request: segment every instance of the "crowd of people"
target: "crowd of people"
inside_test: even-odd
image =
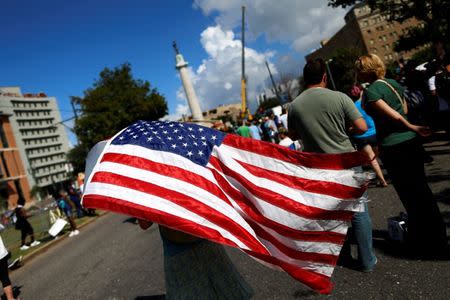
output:
[[[383,173],[380,161],[406,212],[407,218],[407,249],[415,254],[432,256],[444,253],[447,246],[446,228],[435,199],[427,181],[424,169],[424,163],[433,161],[431,157],[424,152],[423,144],[436,130],[445,130],[448,138],[450,131],[450,99],[449,86],[450,63],[442,42],[436,41],[434,45],[436,56],[431,62],[419,65],[401,60],[393,73],[389,74],[393,78],[386,78],[387,68],[376,54],[363,55],[355,61],[356,82],[350,91],[340,92],[328,89],[328,80],[325,62],[321,59],[309,61],[302,72],[306,88],[295,100],[284,107],[281,116],[276,116],[271,112],[263,118],[245,122],[235,131],[238,135],[279,144],[300,151],[324,153],[339,153],[357,151],[365,153],[376,175],[376,182],[379,187],[388,187],[388,181]],[[361,271],[370,272],[377,262],[372,246],[372,223],[366,203],[365,211],[354,215],[350,234],[358,247],[358,266]],[[345,244],[340,257],[341,263],[350,260],[349,245]]]
[[[282,112],[280,116],[276,115],[271,109],[264,118],[255,118],[251,120],[246,120],[242,121],[242,125],[236,128],[235,133],[241,136],[279,144],[295,150],[301,150],[301,144],[297,141],[293,141],[289,138],[287,124],[287,117],[286,108],[282,106]]]
[[[285,106],[279,116],[270,111],[265,117],[242,121],[240,126],[233,130],[229,128],[217,128],[227,132],[233,132],[243,137],[275,143],[299,151],[322,153],[340,153],[358,151],[365,153],[375,173],[378,186],[386,187],[388,182],[378,160],[380,159],[388,177],[407,213],[407,233],[405,243],[407,251],[414,255],[433,257],[444,254],[448,247],[446,228],[435,199],[427,182],[424,167],[426,157],[422,143],[431,135],[433,130],[445,124],[435,122],[435,115],[445,111],[442,101],[448,103],[443,92],[435,89],[426,78],[426,74],[437,77],[450,71],[445,57],[441,55],[438,62],[432,61],[427,72],[402,63],[395,76],[405,76],[398,80],[386,77],[386,67],[378,55],[370,54],[359,57],[355,63],[357,82],[347,93],[329,90],[325,61],[320,59],[307,62],[302,72],[306,88],[294,101]],[[220,299],[232,294],[241,299],[251,298],[252,291],[237,272],[219,246],[192,236],[160,226],[164,249],[164,264],[166,277],[167,299],[177,299],[181,295],[194,297],[205,294]],[[355,213],[352,219],[347,241],[343,246],[338,262],[364,272],[371,272],[378,262],[373,247],[371,215],[367,204],[368,193],[362,197],[364,211]],[[357,260],[352,258],[348,240],[355,240],[357,247]],[[423,78],[424,90],[419,91],[422,98],[417,101],[418,78]],[[146,229],[152,225],[150,221],[138,220],[141,228]],[[213,263],[205,264],[205,257],[209,257]],[[193,265],[199,268],[189,269],[185,267]],[[417,72],[421,72],[421,77],[414,77]],[[217,266],[223,271],[215,272]],[[202,284],[191,284],[195,281]]]
[[[378,161],[380,159],[389,179],[405,209],[408,217],[406,246],[410,251],[420,255],[438,255],[447,249],[447,238],[446,227],[425,175],[424,164],[426,158],[422,142],[432,134],[433,128],[450,129],[449,118],[438,124],[436,115],[448,111],[450,100],[445,82],[450,66],[442,44],[437,43],[437,59],[420,67],[400,62],[392,78],[386,78],[386,66],[376,54],[363,55],[355,61],[357,82],[350,91],[341,92],[328,89],[328,79],[325,61],[321,59],[309,60],[302,71],[306,88],[300,95],[282,109],[282,113],[278,116],[271,111],[263,117],[244,121],[234,132],[240,136],[275,143],[293,150],[317,153],[341,153],[359,151],[365,153],[376,175],[379,187],[386,187],[388,183]],[[222,246],[160,225],[160,234],[163,241],[167,299],[194,298],[201,295],[207,298],[218,298],[247,299],[251,297],[252,291],[231,263]],[[354,213],[349,234],[357,245],[357,269],[363,272],[371,272],[378,262],[372,243],[372,223],[367,202],[363,202],[365,211]],[[93,213],[82,208],[79,194],[74,188],[60,190],[55,198],[57,209],[65,215],[72,230],[68,237],[79,235],[74,218]],[[30,246],[37,245],[31,224],[26,220],[30,215],[19,205],[16,209],[17,229],[21,230],[21,250],[27,250],[26,238],[30,236]],[[11,283],[4,273],[5,248],[0,238],[0,276],[7,298],[12,299]],[[350,261],[354,264],[349,245],[345,242],[339,260],[345,264]],[[148,229],[153,223],[149,221],[139,220],[141,229]],[[196,266],[186,271],[186,266]]]

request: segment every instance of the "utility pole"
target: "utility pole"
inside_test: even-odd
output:
[[[326,68],[328,72],[330,79],[333,89],[334,90],[336,90],[335,82],[334,82],[332,74],[329,66],[329,62],[333,61],[331,60],[333,59],[330,59],[325,62],[326,66]]]
[[[241,117],[243,118],[246,116],[247,112],[247,103],[246,105],[247,99],[246,83],[245,68],[245,6],[242,6],[242,26],[241,31],[242,31],[241,35],[242,51],[242,56],[241,58],[242,62],[241,71],[242,69],[241,84],[241,112],[242,110]]]
[[[266,59],[265,63],[268,70],[269,74],[273,87],[274,88],[277,99],[280,101],[280,105],[282,103],[281,98],[279,94],[279,92],[275,84],[275,82],[272,75],[271,71],[268,64],[267,60]]]
[[[74,103],[73,99],[72,98],[70,102],[71,104],[74,116],[76,121],[78,120],[78,116]]]

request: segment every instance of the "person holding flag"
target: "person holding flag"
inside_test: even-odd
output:
[[[83,206],[113,211],[156,223],[173,231],[204,239],[209,242],[193,240],[193,246],[203,252],[213,253],[217,260],[224,260],[217,247],[210,246],[210,242],[238,248],[265,264],[285,271],[296,279],[321,293],[330,293],[332,289],[331,276],[347,232],[348,224],[354,213],[362,210],[361,198],[366,190],[367,176],[358,166],[364,163],[366,157],[357,152],[328,155],[298,152],[282,146],[225,133],[195,124],[164,121],[138,121],[119,132],[110,139],[97,144],[88,155],[86,166],[86,180],[83,198]],[[162,235],[168,250],[175,239],[163,229]],[[232,276],[229,282],[241,282],[228,265],[224,276]],[[197,280],[191,280],[190,285],[198,285]]]

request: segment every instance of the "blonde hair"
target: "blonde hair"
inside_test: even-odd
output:
[[[381,59],[375,54],[369,54],[361,56],[356,60],[355,64],[356,70],[358,77],[366,79],[370,81],[374,81],[378,79],[384,78],[386,71],[385,65]]]

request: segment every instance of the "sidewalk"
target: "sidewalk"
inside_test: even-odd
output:
[[[54,244],[59,242],[67,238],[70,232],[68,224],[56,238],[50,236],[47,231],[42,238],[42,234],[36,236],[36,240],[40,240],[41,244],[35,247],[31,247],[27,250],[23,251],[18,248],[14,248],[11,252],[11,261],[17,258],[22,257],[22,263],[30,260],[41,253],[45,251]],[[96,216],[85,216],[81,218],[75,220],[77,225],[77,229],[81,229],[87,225],[95,221],[99,218],[107,214],[107,211],[102,211],[98,210]]]

